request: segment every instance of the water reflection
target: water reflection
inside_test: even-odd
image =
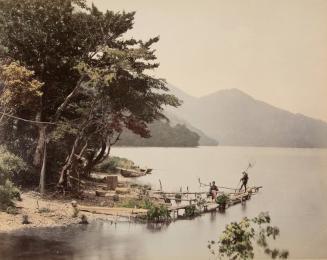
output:
[[[166,230],[170,224],[171,223],[147,223],[146,226],[149,231],[154,233],[157,232]]]
[[[38,260],[51,259],[73,259],[74,252],[74,248],[70,246],[64,241],[57,241],[50,239],[48,240],[40,239],[37,237],[21,235],[15,236],[6,235],[1,235],[0,252],[1,259],[11,260],[22,259],[34,259]]]

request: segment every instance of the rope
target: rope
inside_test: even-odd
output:
[[[22,121],[31,123],[40,124],[56,125],[58,124],[51,122],[46,122],[31,120],[26,119],[14,116],[0,111],[0,115],[1,114],[10,118],[16,119]]]

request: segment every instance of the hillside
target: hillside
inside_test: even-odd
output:
[[[151,132],[151,138],[142,138],[136,135],[129,130],[125,130],[121,136],[119,142],[116,144],[119,146],[144,146],[167,147],[195,147],[199,145],[199,141],[200,137],[197,133],[192,131],[188,129],[185,125],[179,124],[172,126],[167,122],[161,121],[156,121],[148,126]]]
[[[187,121],[184,119],[182,119],[175,115],[174,113],[166,112],[166,116],[168,117],[170,121],[170,125],[174,126],[180,124],[180,125],[184,125],[190,130],[198,134],[200,138],[199,139],[199,145],[202,146],[216,146],[220,143],[218,141],[210,137],[201,130],[197,128],[192,125]]]
[[[298,114],[291,113],[255,99],[241,91],[236,89],[229,89],[216,92],[212,94],[199,98],[186,98],[184,104],[178,109],[170,111],[177,116],[186,120],[195,127],[200,129],[210,136],[218,140],[221,145],[248,146],[264,146],[287,147],[327,147],[327,123]]]

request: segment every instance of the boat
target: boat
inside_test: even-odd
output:
[[[121,168],[117,167],[117,168],[120,172],[120,174],[124,177],[132,178],[144,176],[148,173],[145,171],[130,169]]]

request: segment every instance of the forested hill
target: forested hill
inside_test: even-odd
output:
[[[148,126],[151,133],[151,138],[143,138],[136,135],[129,130],[125,130],[118,141],[117,146],[131,146],[168,147],[194,147],[199,145],[199,141],[200,137],[197,133],[192,131],[188,129],[185,125],[179,124],[172,126],[167,122],[161,121],[156,121]]]

